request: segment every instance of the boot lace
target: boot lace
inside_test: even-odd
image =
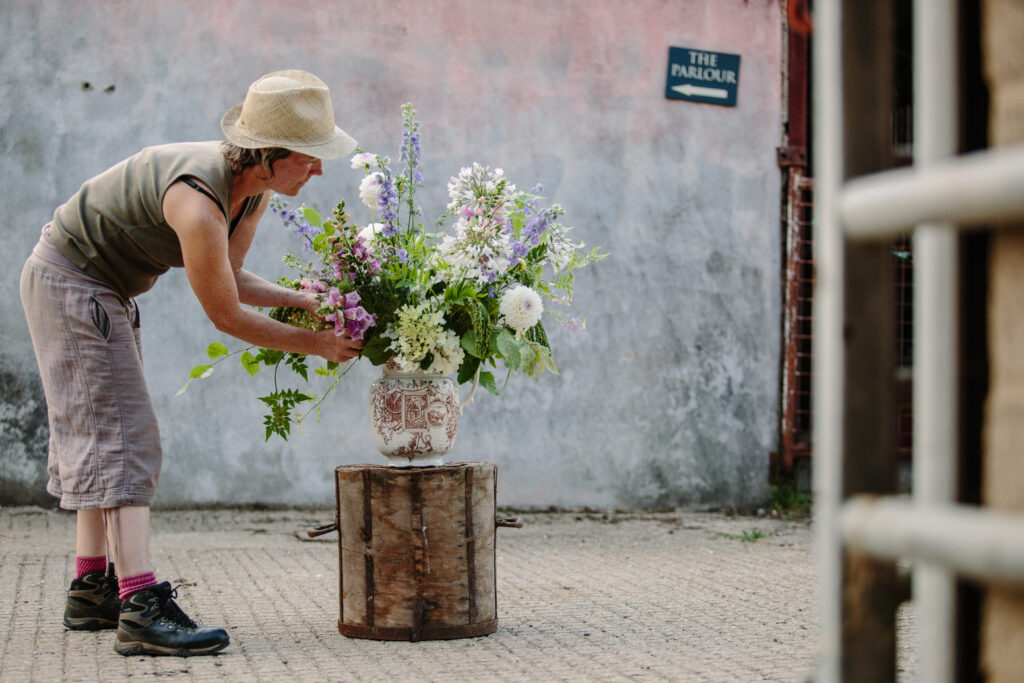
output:
[[[187,616],[181,608],[176,603],[173,598],[177,598],[177,591],[180,585],[175,587],[160,600],[160,609],[163,617],[182,627],[193,629],[197,628],[197,623]]]

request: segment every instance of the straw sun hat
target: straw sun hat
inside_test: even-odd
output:
[[[283,70],[264,75],[250,86],[245,101],[228,111],[222,118],[221,127],[228,140],[238,146],[247,149],[270,147],[280,147],[322,159],[332,159],[347,155],[356,149],[357,141],[335,125],[329,90],[321,80],[312,74],[301,70]]]

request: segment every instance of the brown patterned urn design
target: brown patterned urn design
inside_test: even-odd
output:
[[[369,398],[370,420],[376,446],[392,466],[405,467],[440,466],[454,443],[461,411],[456,385],[449,377],[423,372],[404,372],[391,360],[383,366],[383,376],[371,385]]]

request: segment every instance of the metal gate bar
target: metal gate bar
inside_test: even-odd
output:
[[[920,218],[914,234],[915,270],[915,346],[914,419],[918,457],[913,460],[914,504],[919,509],[955,501],[958,434],[957,375],[958,337],[956,304],[959,290],[957,238],[953,222],[927,222]],[[915,132],[914,166],[925,174],[936,165],[956,154],[958,130],[956,84],[957,63],[956,0],[913,0]],[[943,565],[923,561],[914,565],[913,596],[918,615],[918,642],[920,651],[929,654],[921,659],[921,680],[940,682],[952,681],[955,658],[955,576]]]
[[[995,220],[1019,216],[1024,212],[1024,144],[967,154],[927,166],[925,171],[917,167],[896,169],[848,181],[839,198],[841,218],[847,237],[855,240],[876,239],[898,235],[918,223],[947,220],[956,222],[959,228],[979,227]]]
[[[1024,585],[1024,516],[965,505],[928,505],[889,498],[854,497],[843,508],[841,531],[847,545],[882,559],[922,561],[946,567],[963,576],[981,580],[996,580],[1009,584]],[[925,626],[919,613],[917,620],[919,629]],[[940,654],[929,650],[929,656]],[[922,676],[921,680],[935,680]]]
[[[816,280],[814,334],[816,345],[814,356],[814,448],[816,453],[813,473],[817,538],[821,637],[820,644],[818,680],[830,683],[841,680],[842,638],[842,537],[840,529],[840,508],[842,501],[843,394],[845,389],[843,342],[843,241],[839,218],[838,198],[843,176],[844,153],[843,146],[841,28],[842,12],[841,0],[820,0],[815,4],[813,53],[814,75],[815,168],[817,221],[815,243]]]

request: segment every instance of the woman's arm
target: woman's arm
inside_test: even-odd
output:
[[[253,241],[258,224],[269,203],[269,192],[265,192],[256,210],[251,214],[240,221],[229,242],[229,256],[237,287],[240,303],[248,305],[266,307],[293,307],[315,312],[318,304],[315,296],[310,293],[295,291],[272,283],[259,276],[244,269],[244,259]]]
[[[317,298],[313,293],[293,290],[272,283],[255,274],[243,269],[233,272],[238,290],[240,302],[247,305],[266,307],[286,307],[299,308],[314,313],[318,306]]]
[[[230,254],[224,217],[209,199],[179,181],[165,192],[163,207],[166,220],[179,236],[187,277],[204,310],[217,329],[252,344],[284,351],[317,355],[332,360],[342,362],[358,355],[361,344],[350,339],[345,335],[335,335],[333,330],[311,331],[284,324],[242,306],[232,260],[240,256]],[[255,226],[250,224],[247,235],[235,233],[245,243],[240,255],[241,259],[251,243]]]

